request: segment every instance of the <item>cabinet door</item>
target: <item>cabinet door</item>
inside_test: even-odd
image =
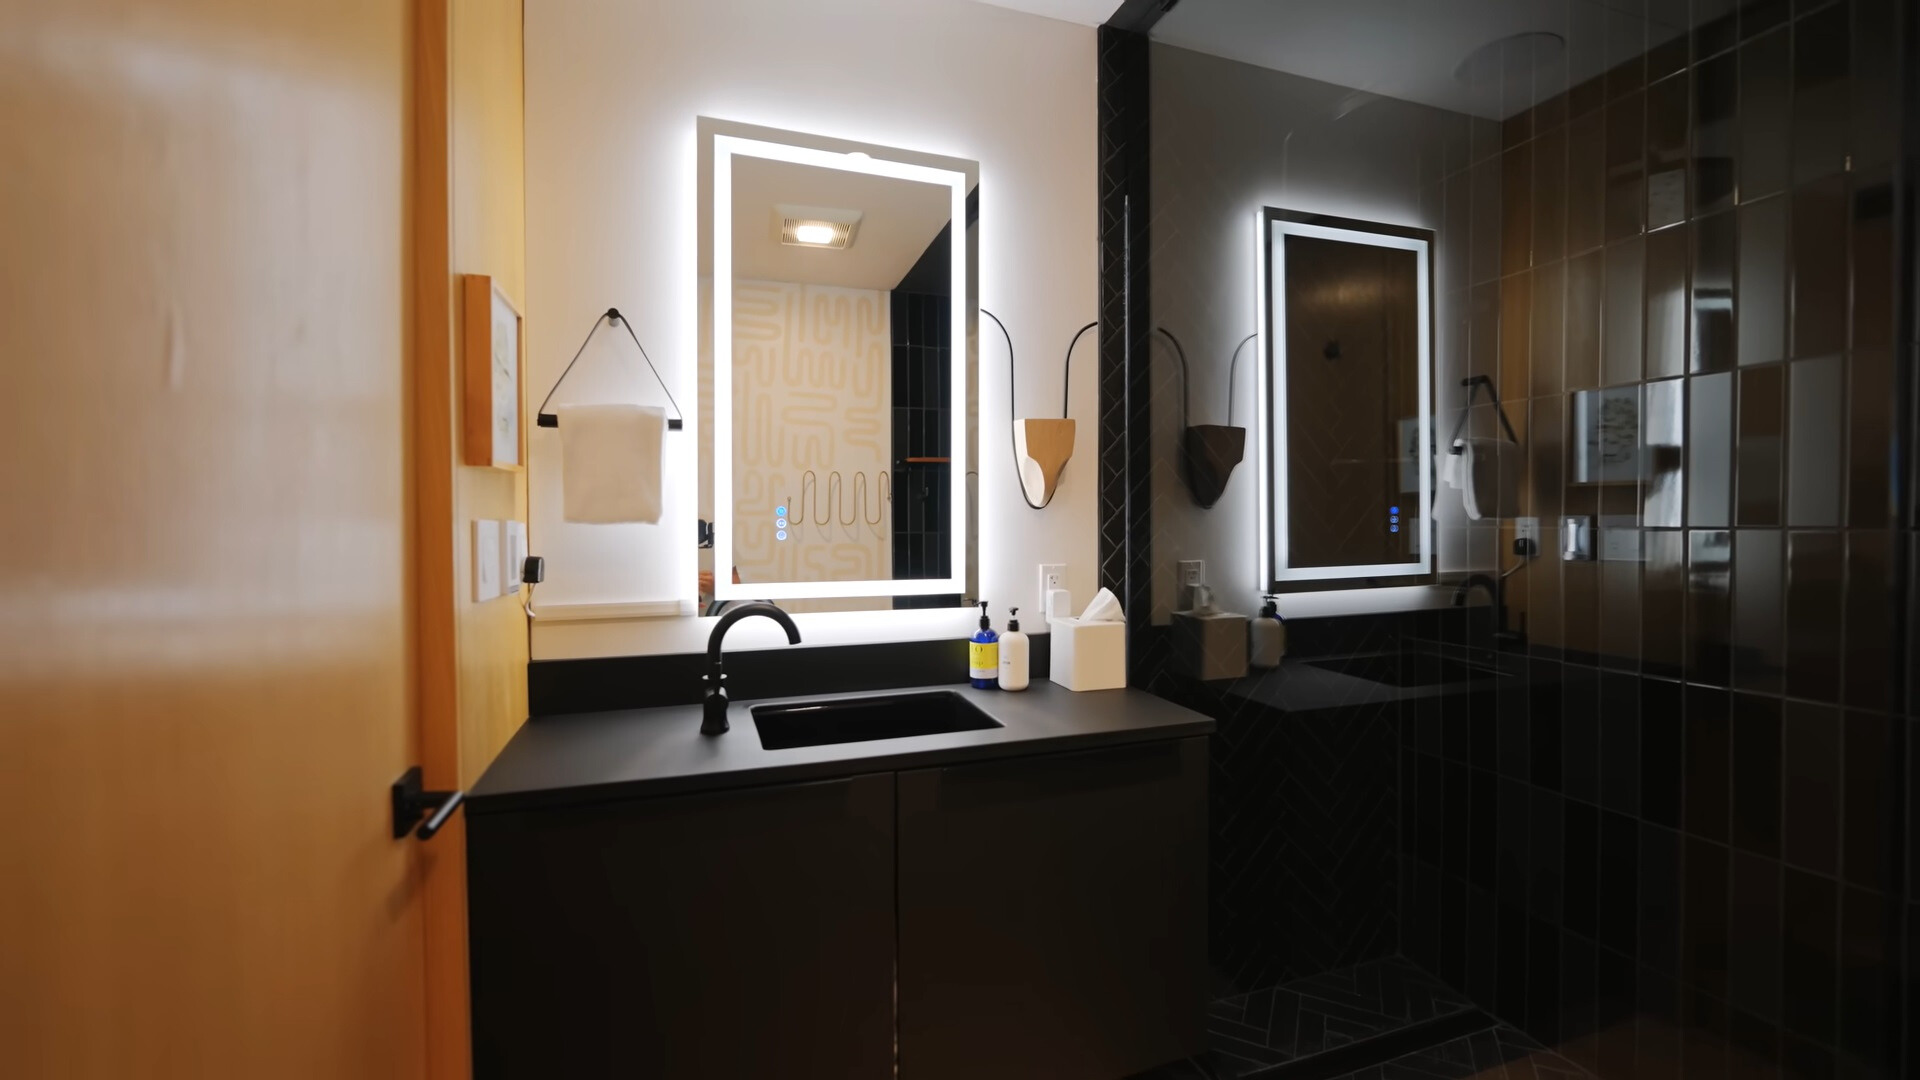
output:
[[[899,1030],[902,1080],[1076,1080],[1113,1080],[1203,1049],[1206,930],[1206,741],[1195,738],[1079,753],[899,773]]]
[[[569,1077],[888,1080],[893,1068],[894,840],[893,776],[880,775],[828,782],[520,813],[472,815],[468,824],[475,1077],[482,1079]]]

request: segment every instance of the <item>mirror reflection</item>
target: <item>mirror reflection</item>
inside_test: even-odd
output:
[[[732,356],[725,369],[708,372],[716,418],[711,461],[712,564],[730,568],[723,581],[703,567],[702,600],[775,599],[791,611],[958,605],[973,592],[968,583],[973,534],[968,488],[973,372],[967,332],[972,315],[972,234],[966,212],[977,169],[972,163],[709,122],[702,122],[710,169],[705,305],[716,356]]]

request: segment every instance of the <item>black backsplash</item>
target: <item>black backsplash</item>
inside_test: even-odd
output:
[[[947,460],[954,410],[951,398],[951,226],[941,232],[890,294],[892,338],[892,435],[893,577],[898,578],[945,578],[951,575],[951,525],[949,513],[953,465]],[[957,596],[896,597],[894,607],[953,607],[960,602]]]

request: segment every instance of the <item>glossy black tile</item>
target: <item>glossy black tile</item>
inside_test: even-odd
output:
[[[1727,984],[1729,885],[1729,850],[1720,844],[1690,836],[1686,841],[1683,872],[1684,914],[1682,977],[1684,982],[1724,1000]],[[1697,1074],[1697,1070],[1687,1070],[1689,1078]]]
[[[1896,28],[1896,9],[1901,0],[1853,0],[1851,64],[1850,133],[1848,142],[1855,171],[1873,171],[1892,161],[1897,140],[1900,57],[1899,35]]]
[[[1607,110],[1602,109],[1575,116],[1567,126],[1566,203],[1566,249],[1569,255],[1591,250],[1600,246],[1607,235],[1608,194],[1607,173],[1608,165]]]
[[[1641,491],[1641,523],[1650,528],[1669,528],[1682,526],[1685,514],[1685,478],[1684,463],[1686,415],[1684,378],[1646,383],[1642,390],[1641,445],[1643,472]]]
[[[1636,235],[1629,239],[1610,244],[1605,251],[1602,341],[1603,345],[1602,378],[1604,385],[1617,386],[1640,382],[1642,378],[1644,270],[1645,253],[1644,239]]]
[[[1726,530],[1695,530],[1688,531],[1688,587],[1686,629],[1686,672],[1689,679],[1702,684],[1728,686],[1731,670],[1731,586],[1732,534]]]
[[[1819,1043],[1832,1044],[1836,1027],[1839,918],[1838,886],[1830,879],[1788,867],[1783,876],[1782,1020],[1788,1030]]]
[[[1843,751],[1842,874],[1848,883],[1876,891],[1884,891],[1893,879],[1890,865],[1892,854],[1888,841],[1901,810],[1896,806],[1889,781],[1888,757],[1892,746],[1894,720],[1886,715],[1855,710],[1845,714]]]
[[[1743,366],[1772,362],[1785,357],[1787,238],[1788,199],[1775,198],[1744,205],[1737,211],[1739,228],[1736,312],[1737,362]]]
[[[1846,441],[1841,425],[1844,405],[1842,359],[1836,355],[1817,359],[1796,361],[1792,364],[1789,403],[1788,501],[1787,524],[1799,527],[1837,526],[1842,523],[1843,466]]]
[[[1565,882],[1563,869],[1565,801],[1555,793],[1536,787],[1532,790],[1531,829],[1529,847],[1529,893],[1528,910],[1533,919],[1557,924],[1562,919]]]
[[[1815,357],[1839,352],[1847,346],[1848,320],[1848,198],[1846,177],[1835,175],[1795,190],[1792,197],[1792,354],[1797,357]]]
[[[1603,946],[1631,956],[1638,946],[1639,872],[1640,868],[1639,823],[1635,818],[1623,813],[1604,811],[1600,817],[1598,892],[1595,939]]]
[[[1533,218],[1533,143],[1523,142],[1506,150],[1500,160],[1500,205],[1499,229],[1501,273],[1508,274],[1530,268],[1534,261]]]
[[[1673,975],[1679,971],[1683,895],[1681,888],[1682,846],[1680,833],[1648,822],[1638,826],[1638,858],[1637,889],[1639,898],[1637,926],[1638,954],[1642,962],[1658,971]]]
[[[1738,54],[1730,52],[1696,66],[1692,79],[1692,124],[1694,209],[1696,213],[1706,213],[1733,206],[1736,187],[1737,124],[1739,93]]]
[[[1845,590],[1842,535],[1835,532],[1793,531],[1789,536],[1787,591],[1788,624],[1786,690],[1791,696],[1825,702],[1839,701],[1841,694]]]
[[[1643,669],[1650,674],[1677,676],[1683,668],[1685,653],[1685,605],[1687,585],[1686,537],[1679,530],[1649,529],[1642,534],[1644,559],[1641,613],[1641,649]]]
[[[1788,155],[1791,119],[1792,73],[1790,65],[1790,30],[1783,28],[1745,42],[1739,49],[1739,138],[1738,199],[1745,204],[1788,187],[1790,172]]]
[[[1766,32],[1785,23],[1793,12],[1789,0],[1742,0],[1739,7],[1740,37],[1744,40]]]
[[[1792,135],[1794,181],[1798,183],[1838,173],[1847,167],[1850,44],[1849,5],[1839,2],[1797,20],[1792,28],[1793,48]]]
[[[1540,266],[1562,259],[1567,252],[1568,148],[1567,129],[1556,126],[1542,134],[1532,145],[1530,160],[1532,171],[1530,183],[1532,220],[1530,225],[1532,244],[1532,265]]]
[[[1891,359],[1887,353],[1876,350],[1857,350],[1848,360],[1847,460],[1846,485],[1847,524],[1855,528],[1884,528],[1889,521],[1891,496],[1888,462],[1893,403]]]
[[[1848,533],[1844,609],[1845,613],[1844,696],[1847,704],[1857,708],[1884,710],[1892,699],[1893,658],[1888,643],[1891,629],[1892,607],[1888,600],[1890,558],[1894,537],[1885,531],[1852,531]]]
[[[1499,372],[1497,383],[1503,401],[1519,402],[1528,398],[1531,386],[1532,368],[1530,352],[1531,294],[1533,276],[1530,271],[1523,270],[1503,277],[1499,284]]]
[[[1684,831],[1691,835],[1724,844],[1728,839],[1730,799],[1731,718],[1729,692],[1712,687],[1688,686],[1685,692],[1686,722],[1686,758],[1684,770]]]
[[[1784,653],[1782,634],[1784,536],[1778,529],[1742,529],[1735,531],[1735,551],[1733,563],[1733,686],[1748,690],[1777,693],[1781,685]]]
[[[1694,220],[1690,227],[1692,246],[1690,294],[1691,329],[1689,370],[1697,374],[1725,371],[1735,367],[1737,348],[1735,310],[1735,264],[1738,215],[1730,211]]]
[[[1569,798],[1564,804],[1563,859],[1564,882],[1563,923],[1568,930],[1589,938],[1594,936],[1598,920],[1599,890],[1599,810],[1590,804]]]
[[[1684,223],[1648,234],[1646,240],[1645,343],[1645,374],[1650,379],[1683,375],[1687,369],[1687,333],[1689,309],[1687,274],[1691,233]]]
[[[1681,683],[1649,678],[1642,680],[1640,719],[1640,769],[1641,813],[1646,820],[1671,828],[1679,828],[1682,822],[1685,764],[1684,688]]]
[[[1695,63],[1731,47],[1739,39],[1736,0],[1693,0],[1690,5],[1692,46],[1691,57]]]
[[[1779,525],[1782,519],[1782,482],[1784,461],[1785,369],[1781,364],[1740,371],[1738,383],[1738,425],[1735,444],[1736,522],[1741,525]]]
[[[1771,1040],[1780,1014],[1782,968],[1781,959],[1782,866],[1777,861],[1738,850],[1732,854],[1730,870],[1730,916],[1728,928],[1728,988],[1730,1004],[1763,1022],[1743,1041],[1750,1057],[1766,1060],[1774,1056],[1766,1051],[1766,1042]]]
[[[1594,250],[1571,258],[1566,264],[1564,387],[1568,392],[1600,386],[1601,315],[1604,286],[1604,251]]]
[[[1789,864],[1830,876],[1839,873],[1842,715],[1836,708],[1788,700],[1782,715],[1781,788],[1782,813],[1781,856]]]
[[[1886,349],[1896,336],[1892,284],[1895,277],[1893,238],[1894,188],[1886,172],[1882,171],[1854,176],[1851,197],[1853,295],[1850,326],[1853,349]]]
[[[1599,802],[1608,810],[1637,816],[1640,811],[1640,679],[1630,673],[1602,672],[1599,682]]]
[[[1606,163],[1605,236],[1610,242],[1639,234],[1644,229],[1644,211],[1646,206],[1645,123],[1646,94],[1636,90],[1610,100],[1605,110]]]
[[[1601,717],[1599,694],[1600,671],[1580,665],[1568,665],[1564,677],[1560,715],[1562,739],[1561,791],[1567,798],[1586,803],[1597,803],[1599,799],[1599,752]]]
[[[1731,468],[1733,425],[1733,381],[1731,373],[1691,376],[1687,392],[1689,417],[1687,456],[1687,524],[1691,526],[1724,526],[1730,522]]]
[[[1888,940],[1887,930],[1892,920],[1886,898],[1851,886],[1842,890],[1839,994],[1838,1046],[1863,1066],[1885,1070],[1890,1065],[1890,1047],[1887,1040],[1888,1026],[1894,1015],[1889,1001],[1888,972],[1895,964],[1896,943]]]
[[[1651,84],[1645,97],[1647,151],[1645,224],[1649,231],[1684,221],[1689,213],[1688,186],[1690,97],[1690,77],[1684,70]]]
[[[1783,730],[1782,705],[1778,698],[1737,692],[1733,700],[1731,775],[1732,789],[1731,841],[1735,847],[1773,859],[1780,854],[1782,811],[1782,764]]]

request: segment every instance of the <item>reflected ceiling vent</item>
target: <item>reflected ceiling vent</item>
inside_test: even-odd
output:
[[[853,244],[863,213],[855,210],[779,204],[774,207],[773,224],[780,243],[789,246],[835,249],[845,249]]]
[[[1535,72],[1565,63],[1566,41],[1561,35],[1549,32],[1524,32],[1490,42],[1471,53],[1454,69],[1455,80],[1470,87],[1488,87],[1530,85]]]

